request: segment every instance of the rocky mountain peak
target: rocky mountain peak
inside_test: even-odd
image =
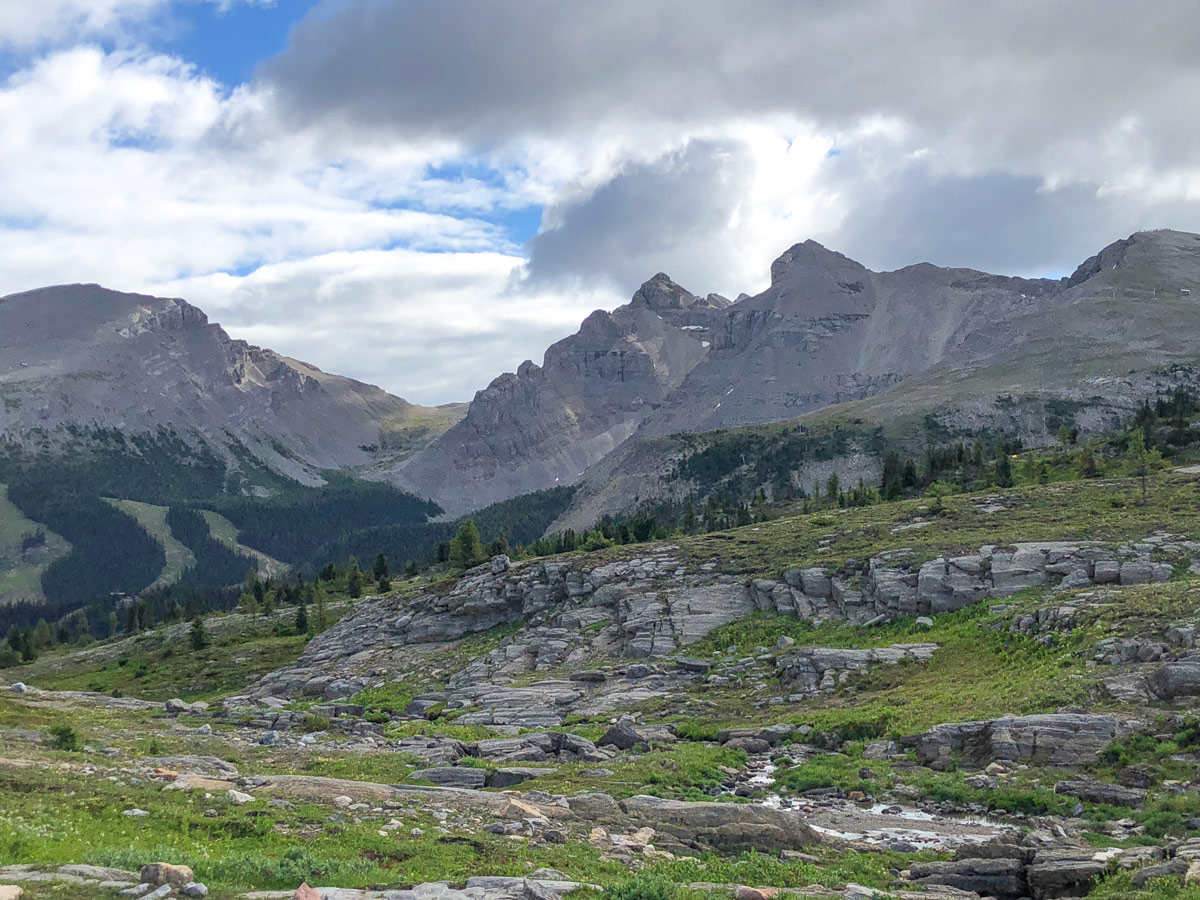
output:
[[[771,265],[771,281],[773,286],[785,280],[794,280],[800,278],[811,278],[819,273],[840,271],[846,269],[866,271],[864,267],[840,253],[830,250],[814,240],[810,239],[803,242],[795,244],[776,259]]]
[[[699,299],[674,281],[664,273],[660,272],[642,284],[630,301],[634,306],[642,305],[656,311],[687,309]]]
[[[168,427],[225,455],[234,439],[268,465],[293,478],[320,480],[310,471],[371,463],[375,456],[364,448],[380,446],[384,429],[402,429],[414,406],[375,387],[329,374],[271,351],[234,339],[196,307],[182,300],[115,291],[96,284],[67,284],[0,297],[0,437],[23,443],[35,429],[49,434],[49,448],[78,426],[116,428],[132,435]],[[287,447],[286,459],[277,448]]]
[[[1200,235],[1166,229],[1133,233],[1130,237],[1114,242],[1083,262],[1067,281],[1067,287],[1075,287],[1098,277],[1104,287],[1109,287],[1109,282],[1130,280],[1149,281],[1166,292],[1182,288],[1195,289],[1193,281],[1196,270],[1200,263]]]

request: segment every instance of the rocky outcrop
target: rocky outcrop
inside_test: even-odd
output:
[[[370,597],[309,644],[296,664],[265,676],[247,695],[226,698],[227,710],[255,700],[302,697],[333,701],[352,696],[370,684],[387,682],[389,673],[412,665],[413,655],[501,627],[522,626],[444,675],[444,689],[415,698],[410,715],[452,710],[460,723],[549,729],[571,714],[596,715],[670,696],[698,677],[718,686],[758,665],[754,658],[722,661],[718,672],[710,661],[675,658],[671,665],[653,665],[712,631],[757,609],[823,622],[831,619],[870,626],[900,615],[930,615],[1037,585],[1053,588],[1120,577],[1128,570],[1162,581],[1174,570],[1168,560],[1196,553],[1200,545],[1161,534],[1133,546],[1112,548],[1080,543],[1023,543],[919,563],[906,551],[891,551],[837,569],[818,567],[787,569],[780,580],[743,580],[718,573],[715,562],[683,564],[668,544],[644,556],[621,559],[583,555],[515,564],[502,556],[469,571],[448,590],[409,597]],[[929,643],[868,649],[794,648],[768,661],[795,700],[838,686],[850,673],[878,664],[929,660],[937,648]],[[1054,629],[1072,629],[1084,601],[1077,597],[1013,619],[1011,630],[1041,638]],[[1191,658],[1167,663],[1154,677],[1158,697],[1184,696],[1200,682]],[[260,714],[263,728],[282,730],[300,726],[303,712],[275,710]],[[368,723],[341,722],[342,704],[321,706],[337,728],[378,729]],[[1191,646],[1196,633],[1179,627],[1171,651]],[[528,681],[539,671],[560,676]],[[596,668],[601,659],[618,664],[616,668]]]
[[[921,735],[904,739],[902,743],[914,749],[919,762],[924,765],[945,765],[957,757],[970,766],[981,768],[992,762],[1028,762],[1049,766],[1075,768],[1094,761],[1113,740],[1135,730],[1139,724],[1108,715],[1081,713],[1059,713],[1018,717],[1009,716],[983,721],[938,725]]]
[[[897,616],[928,616],[954,611],[989,598],[1006,596],[1029,587],[1044,586],[1066,587],[1115,582],[1134,584],[1168,581],[1173,571],[1171,564],[1154,556],[1153,551],[1194,553],[1200,546],[1189,541],[1111,549],[1085,544],[1062,542],[1024,542],[1002,548],[987,545],[974,554],[935,558],[920,565],[897,566],[897,551],[873,556],[860,569],[835,571],[826,567],[786,570],[781,581],[758,579],[751,584],[751,592],[756,608],[790,614],[820,622],[835,618],[860,625]],[[1016,630],[1028,630],[1037,620],[1021,623]]]
[[[860,672],[877,665],[893,665],[905,660],[928,661],[938,648],[935,643],[899,644],[881,648],[861,649],[844,649],[813,647],[799,648],[778,658],[777,666],[782,685],[797,695],[807,695],[834,690],[854,672]]]
[[[1092,780],[1070,780],[1058,782],[1054,788],[1056,793],[1074,797],[1090,803],[1136,808],[1144,807],[1148,792],[1143,789],[1105,783]]]
[[[646,796],[638,796],[620,802],[619,807],[628,823],[651,826],[659,833],[670,836],[676,844],[686,848],[710,848],[721,852],[734,853],[752,850],[790,850],[822,844],[821,836],[804,822],[803,815],[791,810],[778,809],[756,804],[685,802]],[[574,808],[573,798],[567,801]]]
[[[369,597],[336,625],[310,643],[296,666],[270,674],[254,687],[252,696],[342,698],[358,692],[369,680],[368,673],[395,660],[407,647],[442,644],[504,625],[525,623],[521,630],[453,676],[447,686],[452,694],[435,701],[470,710],[459,721],[465,723],[499,724],[491,709],[526,727],[558,723],[564,705],[592,697],[602,709],[605,697],[651,697],[677,683],[680,675],[646,675],[618,681],[577,680],[547,681],[521,687],[497,684],[495,679],[547,670],[597,655],[655,660],[695,641],[716,627],[753,611],[747,587],[737,579],[681,565],[666,547],[651,556],[591,565],[583,560],[562,559],[512,566],[504,556],[470,571],[446,594],[425,594],[412,599]]]

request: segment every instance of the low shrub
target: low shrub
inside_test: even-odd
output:
[[[76,752],[80,749],[78,736],[74,729],[68,725],[53,726],[47,730],[51,744],[55,749],[68,752]]]

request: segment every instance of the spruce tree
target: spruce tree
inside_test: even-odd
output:
[[[363,583],[364,579],[356,557],[351,556],[349,560],[347,568],[347,590],[351,599],[359,599],[362,595]]]
[[[460,527],[451,543],[450,552],[450,564],[458,568],[468,568],[482,561],[484,551],[477,527],[472,519],[467,519]],[[572,542],[575,537],[572,533]]]
[[[902,481],[903,477],[903,466],[899,454],[894,451],[889,451],[886,455],[884,461],[881,482],[881,494],[884,500],[895,500],[901,498],[903,491]]]
[[[1011,462],[1009,455],[1000,448],[997,453],[995,467],[995,482],[997,486],[1007,488],[1013,486],[1013,478]]]
[[[200,651],[210,646],[211,641],[206,631],[202,617],[197,616],[192,620],[190,632],[190,646],[193,651]]]
[[[372,572],[375,582],[383,582],[389,578],[389,569],[386,557],[381,551],[375,559]]]
[[[681,528],[684,533],[689,535],[697,533],[698,528],[698,523],[693,504],[690,499],[685,502],[681,524]]]
[[[295,628],[297,635],[306,634],[309,630],[309,625],[306,604],[302,601],[298,607],[295,622]]]

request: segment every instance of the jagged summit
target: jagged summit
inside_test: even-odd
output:
[[[685,309],[692,305],[698,298],[672,280],[668,275],[660,272],[644,283],[632,297],[631,305],[644,305],[653,310],[658,311],[670,309]]]
[[[629,437],[646,415],[669,394],[704,357],[712,343],[710,333],[722,313],[720,304],[692,294],[661,272],[642,285],[628,303],[612,311],[596,310],[585,319],[577,333],[547,348],[541,367],[528,360],[515,373],[502,374],[476,395],[464,420],[411,460],[402,463],[388,475],[406,489],[435,498],[451,515],[525,492],[575,482],[586,469]]]
[[[579,473],[631,434],[643,438],[788,420],[810,411],[902,389],[909,378],[998,367],[1051,379],[1059,371],[1129,371],[1131,352],[1142,366],[1193,358],[1200,322],[1186,298],[1200,295],[1200,236],[1170,231],[1139,233],[1113,244],[1082,265],[1072,279],[1028,279],[923,263],[878,273],[812,239],[797,243],[773,261],[769,288],[755,296],[697,298],[661,272],[641,286],[627,306],[590,316],[578,334],[551,347],[543,367],[497,381],[477,399],[465,421],[395,474],[402,485],[461,511],[520,492],[579,480]]]
[[[643,306],[660,313],[701,308],[711,308],[718,309],[730,305],[731,301],[715,293],[700,297],[691,293],[677,283],[666,274],[660,272],[642,284],[632,297],[630,305],[635,307]]]

